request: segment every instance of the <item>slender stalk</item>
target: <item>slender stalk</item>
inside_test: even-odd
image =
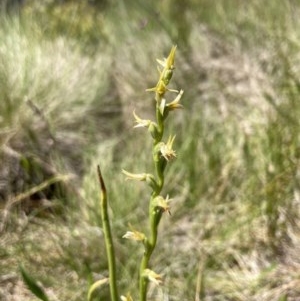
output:
[[[152,253],[156,246],[158,230],[158,225],[160,221],[162,214],[161,210],[155,207],[153,203],[154,198],[159,195],[162,189],[164,182],[164,171],[162,167],[155,151],[156,147],[161,141],[163,137],[164,131],[164,125],[162,117],[159,109],[160,97],[157,93],[156,98],[157,98],[156,109],[156,116],[158,127],[158,134],[153,144],[153,159],[155,167],[155,171],[157,176],[157,181],[158,185],[156,189],[152,193],[151,198],[149,204],[150,232],[150,237],[145,245],[145,249],[143,257],[141,262],[140,269],[140,301],[147,301],[147,294],[149,279],[143,276],[143,272],[149,267],[149,263]]]
[[[140,268],[140,301],[146,301],[147,299],[147,290],[149,281],[147,277],[143,277],[143,273],[149,266],[149,262],[154,249],[155,249],[156,243],[157,242],[158,226],[161,216],[161,211],[156,208],[154,208],[153,204],[153,200],[157,195],[159,195],[154,192],[153,193],[150,202],[149,208],[150,224],[150,238],[145,244],[145,249],[141,263]]]
[[[116,272],[115,255],[114,248],[111,231],[110,223],[107,206],[107,194],[105,184],[101,172],[99,164],[97,168],[101,192],[100,196],[101,216],[102,221],[105,240],[106,249],[108,261],[109,275],[109,279],[111,299],[113,301],[119,301],[119,299],[117,287]]]
[[[140,284],[139,282],[140,290],[140,301],[146,301],[147,297],[147,295],[148,279],[145,277],[143,277],[143,272],[147,269],[150,257],[149,253],[145,250],[141,263],[140,268]]]

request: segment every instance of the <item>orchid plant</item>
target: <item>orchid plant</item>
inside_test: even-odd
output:
[[[147,234],[138,230],[132,229],[124,234],[123,238],[129,239],[139,242],[143,245],[144,251],[140,264],[139,279],[139,301],[146,301],[147,297],[148,285],[150,281],[160,285],[163,281],[162,276],[154,271],[150,266],[150,260],[157,243],[158,231],[158,227],[162,216],[165,212],[170,213],[170,200],[168,195],[162,197],[161,193],[165,182],[165,170],[168,163],[177,157],[173,146],[175,139],[175,135],[170,136],[164,142],[165,122],[170,112],[184,107],[179,103],[183,94],[183,90],[179,91],[167,88],[171,80],[175,68],[174,64],[175,58],[176,46],[173,46],[167,58],[163,60],[157,60],[160,66],[158,68],[159,74],[159,78],[155,87],[145,90],[150,92],[154,92],[154,96],[156,104],[155,111],[156,120],[146,120],[139,117],[134,110],[133,115],[136,123],[135,128],[147,128],[153,140],[152,153],[152,159],[154,166],[154,173],[133,173],[123,170],[123,172],[127,179],[142,181],[146,182],[152,190],[149,202],[149,229]],[[109,218],[107,210],[107,203],[106,190],[99,166],[98,166],[98,172],[101,191],[101,202],[102,220],[105,238],[109,270],[109,282],[112,301],[122,300],[123,301],[134,301],[129,292],[126,296],[119,296],[117,286],[115,258]],[[165,95],[170,92],[176,93],[176,97],[172,101],[168,102]],[[98,286],[96,282],[94,288]],[[98,284],[102,284],[103,280]]]

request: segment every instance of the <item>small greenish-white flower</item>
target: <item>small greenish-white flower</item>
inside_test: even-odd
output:
[[[183,90],[182,90],[179,92],[176,90],[171,89],[173,90],[168,89],[168,91],[172,92],[179,93],[177,97],[170,103],[166,103],[166,99],[163,97],[161,97],[159,105],[159,110],[162,116],[163,115],[164,115],[165,108],[169,109],[167,110],[169,111],[181,108],[183,108],[183,107],[179,102],[183,93]]]
[[[137,174],[128,172],[127,171],[123,169],[122,172],[127,176],[126,180],[131,180],[146,181],[147,177],[152,176],[146,173],[141,173]]]
[[[127,171],[123,169],[122,172],[127,176],[126,180],[132,180],[145,181],[151,188],[156,189],[157,189],[157,185],[158,186],[154,176],[152,174],[146,173],[142,173],[136,174],[128,172]]]
[[[162,276],[149,269],[145,269],[143,275],[144,277],[148,278],[148,280],[156,284],[157,285],[159,285],[163,283],[163,281]]]
[[[144,233],[139,232],[139,231],[134,230],[132,231],[128,231],[121,237],[124,238],[136,241],[144,241],[146,237],[145,237]]]
[[[149,127],[151,125],[152,121],[150,120],[144,120],[137,116],[135,112],[136,111],[133,111],[134,119],[135,117],[135,122],[137,123],[134,127],[134,128],[141,127]]]
[[[167,88],[163,81],[160,80],[157,84],[157,86],[155,87],[146,89],[147,92],[155,92],[159,94],[160,96],[164,95],[167,91],[172,92],[178,93],[178,90],[174,89],[171,89]]]
[[[156,123],[150,120],[146,120],[142,119],[138,116],[137,115],[134,110],[133,114],[135,118],[136,123],[137,123],[134,127],[134,128],[143,127],[147,127],[149,132],[150,132],[151,136],[155,139],[157,137],[158,133],[158,128]]]
[[[176,136],[174,134],[173,138],[171,135],[169,138],[167,142],[168,143],[162,143],[160,147],[160,151],[162,156],[168,161],[176,157],[176,153],[173,149],[173,144]]]
[[[170,205],[169,204],[171,201],[171,199],[169,199],[169,195],[168,194],[166,198],[161,197],[163,196],[158,196],[153,200],[155,205],[160,208],[163,212],[167,212],[171,215],[170,209]]]
[[[131,297],[130,293],[126,293],[128,294],[125,296],[121,296],[120,299],[121,297],[121,301],[133,301],[132,297]]]
[[[152,88],[146,89],[147,92],[155,92],[161,96],[165,94],[168,90],[165,84],[162,80],[159,80],[156,86]]]
[[[171,102],[167,104],[166,103],[166,107],[167,107],[169,111],[177,109],[180,109],[184,107],[179,103],[179,102],[184,92],[185,91],[181,90],[180,91],[176,98]]]

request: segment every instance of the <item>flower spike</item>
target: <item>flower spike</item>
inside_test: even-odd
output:
[[[136,241],[141,241],[144,247],[143,257],[140,264],[139,277],[139,290],[140,294],[139,301],[147,301],[147,290],[150,282],[160,285],[163,281],[160,275],[149,269],[149,262],[157,243],[158,235],[158,226],[163,215],[166,212],[170,214],[170,202],[169,195],[162,197],[161,193],[164,187],[165,180],[164,171],[169,162],[176,157],[176,153],[173,148],[173,144],[175,139],[175,135],[169,136],[168,141],[164,140],[165,127],[165,123],[170,111],[183,108],[180,102],[184,90],[173,90],[168,88],[170,82],[172,78],[175,67],[175,55],[177,46],[173,46],[170,51],[168,57],[161,60],[157,60],[158,64],[157,68],[159,73],[159,77],[156,83],[155,87],[146,90],[154,93],[155,105],[155,120],[145,120],[139,117],[134,110],[133,115],[135,119],[135,128],[141,127],[145,127],[151,135],[153,139],[152,152],[152,159],[155,169],[153,174],[145,173],[135,174],[122,170],[128,179],[144,181],[152,188],[149,204],[149,233],[145,234],[130,228],[122,237]],[[176,96],[169,101],[169,97],[164,95],[169,92],[175,92]],[[130,295],[120,297],[122,301],[132,301]]]

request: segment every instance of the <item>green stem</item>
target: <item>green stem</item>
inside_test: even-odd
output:
[[[145,245],[145,249],[140,268],[140,301],[146,301],[147,297],[147,292],[148,284],[149,280],[145,277],[143,275],[144,271],[148,268],[150,259],[153,252],[155,248],[157,240],[158,229],[158,225],[161,217],[161,213],[157,208],[153,207],[153,199],[158,195],[155,193],[153,193],[151,199],[149,209],[151,233],[150,234],[150,239],[146,241]]]
[[[145,248],[143,256],[140,267],[140,281],[139,285],[140,289],[140,301],[147,301],[147,293],[149,280],[143,276],[144,272],[149,266],[149,262],[152,254],[156,246],[158,230],[158,226],[162,215],[161,211],[154,206],[153,203],[154,198],[159,195],[163,187],[164,183],[164,169],[160,163],[160,160],[155,153],[155,149],[158,143],[161,142],[164,132],[164,121],[158,106],[161,100],[157,99],[156,114],[158,129],[159,134],[154,141],[153,146],[153,158],[156,174],[158,178],[158,187],[152,193],[149,206],[150,230],[150,239],[144,243]]]
[[[107,206],[107,194],[105,184],[103,178],[101,174],[100,165],[97,166],[98,175],[101,191],[100,199],[101,213],[101,217],[102,221],[105,240],[106,249],[108,261],[109,274],[110,292],[112,301],[119,301],[119,299],[117,287],[116,272],[115,255],[113,242],[109,218]]]
[[[150,258],[152,252],[148,252],[150,251],[148,250],[145,250],[141,263],[140,268],[140,284],[139,282],[140,290],[140,301],[146,301],[147,297],[148,278],[147,280],[147,278],[143,276],[144,271],[148,268],[148,265]],[[147,247],[145,248],[147,249]]]

